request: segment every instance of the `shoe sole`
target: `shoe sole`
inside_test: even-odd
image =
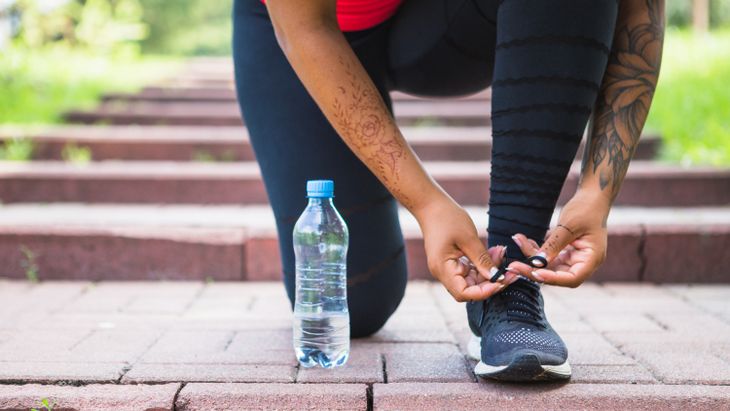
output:
[[[474,373],[479,377],[499,380],[504,381],[544,381],[565,380],[570,379],[572,373],[570,364],[567,360],[563,363],[558,365],[542,365],[535,354],[527,353],[516,356],[508,365],[500,366],[487,365],[481,361],[481,337],[472,336],[468,344],[467,351],[470,358],[479,361],[474,369]]]

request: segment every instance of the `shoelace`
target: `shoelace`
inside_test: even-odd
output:
[[[514,261],[519,261],[531,266],[535,268],[543,268],[547,266],[547,262],[546,258],[540,255],[535,255],[530,257],[520,258],[513,258],[507,257],[503,259],[501,265],[495,270],[492,276],[489,281],[493,283],[498,281],[505,276],[507,270],[507,266]]]
[[[491,297],[496,312],[505,313],[499,318],[499,322],[511,321],[529,324],[538,327],[543,327],[542,316],[539,301],[539,286],[526,279],[521,279],[511,285],[504,291]]]

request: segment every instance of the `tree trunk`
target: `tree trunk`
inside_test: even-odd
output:
[[[709,29],[709,0],[693,0],[692,18],[693,24],[693,28],[696,33],[706,33]]]

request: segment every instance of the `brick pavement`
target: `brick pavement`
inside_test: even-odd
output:
[[[349,364],[336,370],[299,369],[291,348],[291,313],[282,287],[279,283],[201,282],[45,282],[35,285],[22,281],[0,279],[0,410],[37,408],[42,398],[49,398],[60,409],[113,409],[198,410],[238,408],[283,409],[467,409],[497,407],[513,409],[730,409],[730,285],[655,285],[631,283],[586,284],[576,290],[544,287],[548,317],[567,342],[575,375],[569,384],[515,385],[478,380],[472,373],[474,362],[464,355],[468,332],[463,305],[454,302],[438,283],[412,280],[401,306],[380,332],[368,338],[353,340]]]

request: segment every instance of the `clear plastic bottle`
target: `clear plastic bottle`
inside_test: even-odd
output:
[[[346,282],[346,257],[349,240],[348,229],[343,219],[334,206],[333,199],[334,182],[330,180],[309,180],[307,184],[308,205],[294,226],[293,237],[296,265],[296,288],[293,331],[294,350],[302,367],[311,367],[318,364],[326,369],[345,364],[349,356],[350,342],[350,328]]]

